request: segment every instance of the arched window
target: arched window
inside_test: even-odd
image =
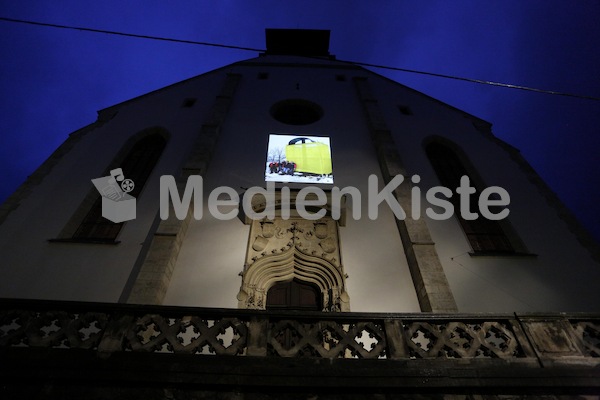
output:
[[[477,200],[482,189],[472,175],[468,173],[467,169],[454,150],[448,146],[438,142],[432,142],[426,146],[426,153],[442,185],[453,190],[460,186],[460,180],[462,176],[468,176],[472,186],[476,189],[475,193],[471,195],[471,212],[478,213],[479,217],[474,220],[466,220],[461,217],[460,213],[456,212],[457,217],[468,240],[474,252],[489,252],[514,253],[515,251],[508,237],[502,227],[499,221],[490,220],[483,217],[479,211],[478,202]],[[460,210],[459,196],[455,195],[448,200],[452,202],[455,210]]]
[[[136,142],[127,153],[124,158],[118,156],[107,170],[108,171],[115,168],[121,168],[128,179],[132,179],[135,184],[134,190],[128,194],[137,198],[164,149],[166,145],[166,139],[161,135],[156,133],[144,136]],[[96,242],[107,242],[114,241],[119,233],[124,223],[114,223],[102,217],[102,199],[99,195],[75,231],[72,236],[72,240]],[[110,171],[105,174],[110,176]]]

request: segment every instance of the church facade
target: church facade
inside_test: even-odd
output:
[[[241,61],[101,110],[97,121],[77,131],[7,200],[0,212],[0,298],[4,298],[0,347],[17,368],[2,375],[14,378],[35,364],[38,376],[55,363],[64,371],[37,388],[59,399],[62,393],[82,393],[65,381],[84,382],[83,373],[69,366],[67,351],[53,347],[81,348],[94,352],[96,358],[75,354],[81,365],[99,372],[109,382],[106,394],[123,393],[139,384],[153,396],[151,381],[160,375],[160,390],[193,397],[195,381],[209,394],[238,398],[275,398],[283,386],[296,387],[303,396],[333,396],[334,388],[361,388],[365,396],[471,396],[520,392],[588,395],[597,391],[600,324],[600,250],[514,147],[493,136],[490,123],[361,67],[338,61],[329,52],[328,31],[267,30],[267,51],[255,58]],[[120,376],[147,363],[152,371],[145,378]],[[162,351],[185,359],[146,358]],[[8,390],[23,395],[22,387],[8,385]],[[118,363],[121,375],[109,375]],[[160,363],[170,367],[161,376]],[[316,368],[312,379],[305,368]]]

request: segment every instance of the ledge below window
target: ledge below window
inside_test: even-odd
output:
[[[538,257],[538,254],[533,253],[515,252],[490,251],[479,251],[477,252],[468,252],[469,255],[473,257],[513,257],[522,258],[520,257],[533,258]]]
[[[94,239],[92,238],[88,239],[80,238],[55,238],[53,239],[48,239],[48,242],[53,243],[68,243],[91,244],[114,245],[118,245],[121,241],[116,241],[112,239],[102,239],[98,238]]]

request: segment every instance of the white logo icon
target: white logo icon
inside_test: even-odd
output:
[[[135,185],[132,179],[125,179],[123,172],[121,168],[110,170],[111,175],[91,180],[102,197],[102,216],[107,219],[113,222],[118,223],[134,219],[136,218],[136,199],[128,194],[134,189]]]

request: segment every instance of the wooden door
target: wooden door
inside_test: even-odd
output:
[[[270,288],[267,294],[267,309],[280,309],[307,310],[322,311],[322,297],[319,289],[315,285],[297,280],[293,280],[286,282],[281,282],[276,284]]]

